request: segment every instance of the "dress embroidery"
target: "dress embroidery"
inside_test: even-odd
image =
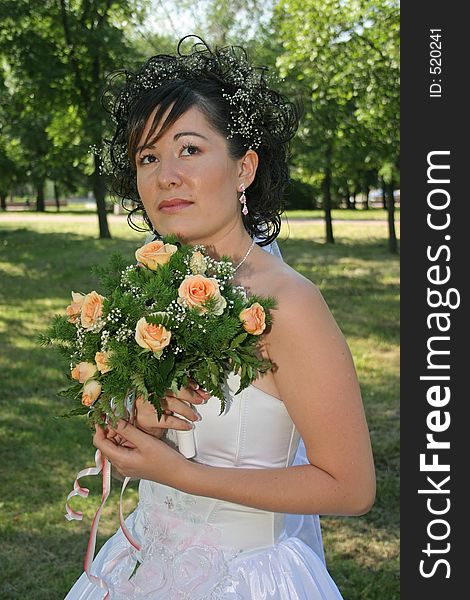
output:
[[[143,527],[142,549],[138,554],[139,565],[130,580],[122,571],[118,581],[114,581],[112,598],[131,600],[143,599],[174,600],[242,600],[235,591],[229,591],[232,581],[229,571],[229,561],[237,554],[224,551],[220,545],[220,531],[191,510],[191,506],[196,502],[195,498],[187,494],[174,490],[172,494],[160,499],[151,498],[140,502]]]
[[[170,511],[171,510],[174,508],[173,501],[171,497],[167,496],[165,500],[165,503]]]

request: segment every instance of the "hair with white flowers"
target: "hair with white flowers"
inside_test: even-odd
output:
[[[128,220],[131,227],[142,230],[133,220],[134,215],[141,213],[147,226],[153,228],[137,192],[135,160],[138,145],[150,115],[158,107],[146,141],[155,142],[183,114],[193,106],[200,110],[213,128],[226,138],[229,156],[236,160],[242,158],[248,149],[256,150],[259,160],[256,177],[246,192],[249,214],[242,216],[246,230],[262,246],[271,243],[280,232],[284,192],[289,180],[288,162],[290,141],[298,128],[300,107],[272,89],[267,67],[258,67],[251,64],[244,49],[238,46],[228,46],[211,50],[205,42],[195,35],[180,39],[175,55],[162,54],[151,57],[137,71],[123,70],[110,74],[103,96],[104,105],[116,125],[112,139],[105,140],[103,157],[105,172],[110,175],[111,191],[120,198],[125,208],[131,200],[135,207],[129,210]],[[200,40],[192,46],[189,53],[182,53],[183,42],[193,36]],[[163,123],[163,114],[172,108]],[[153,135],[160,124],[158,136]]]

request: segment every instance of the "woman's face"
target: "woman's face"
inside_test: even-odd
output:
[[[237,191],[241,182],[247,183],[240,177],[241,161],[232,160],[228,155],[227,140],[212,128],[199,108],[191,107],[150,147],[142,148],[153,120],[153,113],[149,118],[141,138],[136,155],[137,188],[147,214],[156,230],[163,235],[174,233],[182,240],[191,244],[201,243],[207,245],[215,243],[235,227],[243,227]],[[155,133],[161,128],[159,124]]]

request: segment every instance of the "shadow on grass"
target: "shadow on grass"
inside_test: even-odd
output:
[[[69,490],[64,489],[64,482],[70,481],[71,487],[76,471],[94,463],[94,449],[92,445],[92,431],[82,419],[54,418],[63,413],[65,408],[49,398],[39,399],[31,399],[18,398],[15,408],[8,411],[1,425],[0,457],[5,468],[2,468],[2,501],[15,507],[31,507],[31,510],[38,511],[47,506],[51,500],[63,497]]]
[[[12,265],[11,269],[5,269],[2,273],[2,295],[8,298],[9,303],[18,300],[26,300],[47,299],[51,297],[64,297],[68,301],[70,297],[69,285],[72,280],[76,290],[81,289],[87,290],[97,281],[91,273],[91,266],[101,264],[115,252],[119,252],[132,263],[136,245],[135,241],[117,239],[103,240],[67,233],[40,233],[23,228],[16,230],[0,230],[0,242],[2,246],[2,260]]]
[[[36,336],[39,331],[32,331],[19,319],[0,318],[0,322],[4,321],[6,330],[3,334],[0,346],[3,355],[1,360],[2,368],[2,393],[0,397],[0,405],[13,401],[24,395],[38,394],[43,395],[46,390],[58,390],[60,386],[65,387],[69,384],[65,374],[68,370],[68,364],[65,358],[59,355],[54,349],[47,347],[41,347],[36,340]]]
[[[0,554],[2,570],[5,575],[0,581],[0,599],[11,600],[55,600],[63,599],[81,573],[83,568],[82,558],[86,553],[87,536],[70,530],[66,532],[56,532],[52,527],[47,531],[39,533],[14,531],[12,535],[4,531],[0,532],[4,541]]]
[[[384,561],[379,563],[373,567],[365,567],[350,558],[341,557],[329,561],[328,566],[329,571],[334,573],[334,578],[343,596],[347,600],[399,600],[400,596],[399,579],[397,571],[397,565],[395,561]]]

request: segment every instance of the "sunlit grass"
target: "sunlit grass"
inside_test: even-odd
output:
[[[2,494],[0,503],[1,567],[0,599],[61,599],[81,572],[92,514],[100,502],[99,481],[89,481],[89,500],[77,499],[74,505],[84,511],[84,522],[67,523],[64,518],[64,501],[78,470],[93,463],[91,433],[81,421],[53,418],[65,410],[55,393],[65,384],[64,367],[50,350],[39,347],[34,339],[50,317],[68,304],[71,290],[90,290],[96,285],[89,268],[117,249],[130,258],[144,236],[129,229],[122,218],[110,220],[113,240],[99,240],[96,220],[75,222],[36,217],[18,221],[9,220],[0,222],[0,370],[2,382],[0,432],[0,467]],[[376,460],[378,483],[377,501],[371,512],[361,518],[322,518],[327,563],[346,600],[393,600],[399,598],[398,574],[399,422],[398,382],[399,340],[399,278],[398,259],[387,252],[386,223],[334,222],[336,245],[324,244],[324,223],[290,222],[282,228],[279,245],[288,263],[319,286],[351,347],[360,381]],[[118,486],[115,485],[101,521],[99,544],[117,529]],[[137,501],[136,483],[126,493],[125,510],[130,513]]]
[[[375,207],[368,209],[332,209],[331,213],[333,221],[338,220],[387,220],[387,211],[382,208]],[[325,214],[323,210],[319,209],[314,210],[292,210],[286,211],[286,216],[289,218],[300,218],[307,219],[318,218],[323,219]],[[395,219],[400,220],[400,207],[395,207]]]

